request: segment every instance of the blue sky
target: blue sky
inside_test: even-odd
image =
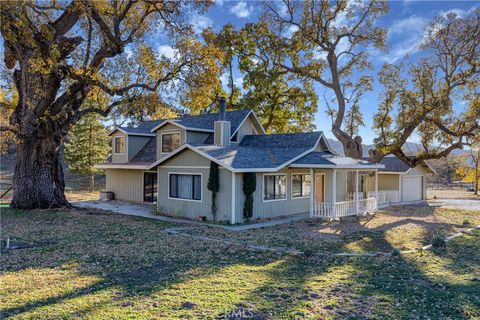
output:
[[[388,28],[389,52],[377,54],[370,59],[375,69],[367,72],[375,78],[382,65],[386,62],[397,62],[414,60],[418,57],[417,46],[423,37],[423,29],[432,17],[453,11],[460,15],[464,15],[473,8],[480,6],[480,1],[425,1],[405,0],[403,1],[390,1],[390,12],[377,22]],[[259,1],[239,1],[215,0],[215,4],[204,14],[193,14],[188,17],[198,32],[209,26],[218,31],[227,23],[231,22],[239,28],[248,22],[255,22],[262,9]],[[365,144],[371,144],[375,134],[372,129],[372,121],[373,115],[377,109],[379,95],[382,89],[375,79],[373,92],[367,92],[361,101],[361,109],[366,123],[365,127],[359,129]],[[316,130],[323,130],[329,138],[333,138],[330,129],[331,121],[325,114],[326,105],[320,97],[318,111],[315,117]],[[158,52],[167,56],[175,54],[173,50],[169,45],[168,41],[163,35],[159,34],[151,39],[153,46]],[[320,86],[316,86],[317,92],[321,98],[326,90]],[[241,86],[242,80],[241,76],[238,72],[235,76],[237,85]],[[3,41],[0,37],[0,55],[3,65]],[[455,107],[459,112],[464,106],[460,103]],[[410,141],[416,141],[415,136]]]
[[[452,11],[462,16],[473,8],[480,5],[480,1],[390,1],[390,12],[377,22],[388,28],[389,51],[385,53],[379,53],[371,58],[374,69],[368,72],[375,77],[382,65],[386,62],[399,62],[411,60],[415,60],[419,54],[417,52],[417,46],[423,37],[425,25],[435,16],[445,14]],[[212,27],[216,30],[220,30],[225,23],[232,22],[239,28],[246,23],[256,21],[261,9],[260,3],[255,1],[217,1],[205,14],[192,16],[190,22],[199,30],[205,27]],[[372,119],[378,105],[378,98],[382,89],[376,79],[373,92],[366,93],[361,101],[361,109],[366,123],[365,127],[360,129],[360,134],[363,139],[364,143],[371,144],[374,137],[372,129]],[[322,98],[319,102],[319,109],[315,117],[316,130],[323,130],[329,138],[333,138],[330,129],[330,119],[325,116],[326,107]],[[315,88],[321,97],[325,91],[320,85]],[[241,76],[236,74],[237,83],[241,85]],[[161,50],[169,50],[166,46]],[[459,104],[457,110],[463,108]],[[415,141],[415,136],[410,140]]]

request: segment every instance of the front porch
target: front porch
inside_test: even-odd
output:
[[[343,217],[375,212],[378,208],[379,191],[378,190],[378,172],[376,169],[367,171],[359,170],[337,169],[325,170],[311,169],[310,174],[313,179],[311,179],[311,196],[310,217],[315,218],[337,219]]]

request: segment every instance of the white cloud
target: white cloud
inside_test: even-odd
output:
[[[168,45],[159,45],[157,49],[158,54],[161,55],[165,56],[165,57],[170,59],[174,58],[177,52],[174,48]]]
[[[451,10],[441,11],[439,15],[445,18],[450,14],[455,14],[460,17],[462,17],[466,16],[468,12],[464,10],[460,9],[449,9]]]
[[[287,28],[288,29],[284,31],[284,36],[288,38],[291,38],[294,32],[295,33],[299,28],[295,25],[291,25]]]
[[[196,14],[191,18],[190,22],[192,25],[195,32],[199,33],[203,31],[203,29],[214,26],[213,25],[213,23],[212,19],[206,16]]]
[[[219,6],[223,6],[224,2],[224,0],[214,0],[214,3]]]
[[[243,86],[243,79],[244,81],[243,77],[236,77],[238,78],[234,78],[234,85],[240,88],[244,87]]]
[[[428,22],[427,18],[416,16],[410,16],[410,17],[396,21],[389,27],[388,34],[390,45],[390,52],[383,56],[383,60],[393,63],[405,57],[405,56],[413,54],[419,50],[419,47],[423,40],[425,35],[425,28]]]
[[[335,52],[338,56],[341,52],[348,51],[351,45],[350,42],[347,38],[342,38],[336,47],[336,48]],[[319,47],[317,47],[317,48],[313,50],[313,59],[320,60],[326,60],[327,58],[327,52],[323,50]],[[344,55],[340,56],[340,61],[346,57],[348,56],[344,54]]]
[[[237,17],[242,18],[246,18],[250,16],[252,12],[253,9],[250,5],[249,7],[245,1],[240,1],[234,6],[230,8],[230,12],[236,15]]]
[[[219,78],[222,84],[222,86],[225,91],[229,91],[230,90],[229,85],[229,74],[226,72],[225,71]],[[234,77],[233,80],[234,85],[238,87],[238,88],[242,88],[243,86],[243,82],[244,80],[242,76],[238,77]]]
[[[400,20],[395,21],[389,29],[389,36],[393,34],[404,34],[412,31],[418,33],[423,33],[423,30],[428,21],[426,18],[417,16],[410,16],[410,17]]]

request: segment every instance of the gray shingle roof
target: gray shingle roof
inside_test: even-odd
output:
[[[168,120],[176,122],[190,129],[209,130],[214,130],[214,123],[219,117],[218,113],[208,113],[210,114],[188,115],[176,118],[145,121],[135,127],[117,127],[123,130],[129,134],[152,134],[151,130],[164,122]],[[228,111],[226,114],[226,119],[231,122],[231,134],[233,134],[251,111],[250,109],[240,110]],[[212,144],[213,142],[213,136],[212,138]]]
[[[219,119],[219,113],[209,113],[207,114],[201,114],[192,116],[188,115],[170,120],[180,124],[188,128],[206,130],[214,130],[214,122]],[[226,114],[226,120],[231,122],[231,134],[233,134],[251,111],[250,109],[245,109],[241,110],[228,111]]]
[[[151,138],[139,152],[132,158],[131,162],[146,162],[151,163],[155,162],[156,158],[156,136]]]
[[[396,172],[403,173],[409,170],[410,167],[402,161],[396,157],[394,156],[386,156],[388,157],[384,157],[380,163],[384,165],[386,167],[383,169],[378,170],[381,172]]]
[[[254,168],[271,169],[276,168],[309,150],[310,148],[278,148],[239,146],[233,146],[225,147],[210,145],[194,145],[195,148],[235,169],[245,169]]]
[[[319,130],[318,132],[296,133],[279,134],[257,135],[248,135],[244,137],[240,143],[240,146],[244,146],[266,148],[310,148],[314,147],[316,143],[322,134]]]
[[[145,121],[141,123],[136,127],[116,127],[128,133],[126,134],[152,134],[151,129],[165,121],[167,121],[165,119],[161,119],[159,120],[155,120]]]
[[[370,165],[374,166],[376,165],[366,160],[360,160],[339,155],[335,155],[327,152],[317,152],[315,151],[308,154],[300,159],[296,160],[293,164],[306,165],[327,165],[346,166],[359,165],[366,166]]]
[[[244,169],[253,168],[272,169],[280,166],[307,151],[313,148],[322,134],[322,132],[310,132],[306,133],[272,134],[266,135],[248,135],[243,138],[239,145],[226,147],[207,145],[194,145],[194,147],[235,169]]]

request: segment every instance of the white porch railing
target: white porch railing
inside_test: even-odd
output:
[[[378,205],[382,204],[399,202],[400,200],[400,191],[398,190],[385,190],[381,191],[378,191]],[[368,192],[368,198],[375,197],[375,192]]]
[[[356,201],[346,201],[334,203],[312,203],[312,217],[331,218],[331,219],[355,215],[360,214],[367,212],[372,212],[376,211],[378,207],[376,198],[369,198]]]
[[[346,196],[346,200],[350,201],[351,200],[355,200],[356,198],[361,199],[363,199],[363,192],[357,192],[359,193],[352,192],[348,192]],[[372,196],[369,195],[368,197],[374,197],[374,195]]]

